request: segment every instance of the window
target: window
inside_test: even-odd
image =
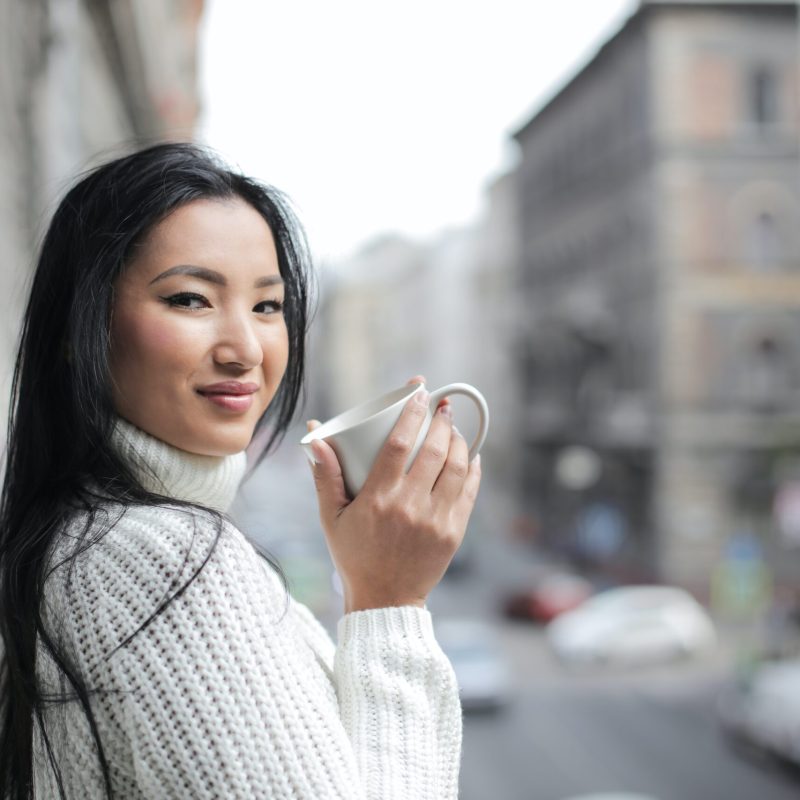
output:
[[[780,265],[783,255],[783,250],[776,220],[773,214],[763,210],[753,220],[750,226],[747,246],[749,259],[758,267],[767,268]]]
[[[775,411],[783,407],[791,396],[792,382],[792,367],[789,355],[781,343],[771,336],[765,336],[758,340],[747,355],[742,374],[743,381],[744,399],[754,410],[766,412]]]
[[[762,65],[753,69],[750,75],[749,95],[750,117],[759,127],[766,126],[775,123],[778,119],[778,89],[776,75],[772,69]]]

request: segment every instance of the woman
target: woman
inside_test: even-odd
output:
[[[43,243],[27,306],[15,371],[0,521],[0,627],[3,644],[0,797],[387,798],[456,798],[461,733],[460,707],[452,669],[436,643],[424,603],[461,541],[481,481],[478,460],[467,463],[467,445],[453,427],[445,404],[409,474],[402,467],[423,419],[423,405],[409,403],[357,499],[348,502],[334,452],[322,441],[315,448],[314,478],[326,540],[345,587],[345,607],[335,646],[310,612],[288,595],[277,566],[260,557],[226,514],[246,467],[245,450],[261,430],[270,435],[256,462],[286,433],[301,394],[307,314],[307,258],[301,232],[280,193],[230,171],[202,148],[186,144],[162,144],[110,162],[85,175],[60,203]]]

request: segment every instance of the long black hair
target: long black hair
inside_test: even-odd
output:
[[[0,799],[18,800],[32,797],[34,721],[38,722],[62,798],[64,790],[46,732],[43,709],[54,697],[44,694],[36,679],[36,646],[44,647],[67,679],[72,692],[61,699],[79,699],[96,744],[108,798],[112,796],[109,769],[89,701],[92,690],[43,624],[40,603],[48,571],[47,555],[69,518],[79,511],[87,521],[75,551],[76,555],[92,525],[99,502],[110,499],[123,509],[135,503],[182,505],[211,515],[217,521],[217,535],[200,568],[139,627],[137,634],[191,583],[209,559],[222,531],[222,515],[214,510],[148,492],[110,443],[115,414],[112,400],[108,352],[112,286],[132,255],[133,248],[172,210],[197,199],[242,198],[263,216],[272,232],[285,285],[284,313],[289,337],[289,364],[277,392],[255,430],[266,443],[255,459],[256,466],[285,435],[304,392],[305,347],[309,313],[309,284],[313,274],[303,233],[285,196],[271,187],[229,169],[211,150],[190,143],[162,143],[107,162],[83,175],[60,202],[43,239],[23,319],[12,383],[4,480],[0,508]]]

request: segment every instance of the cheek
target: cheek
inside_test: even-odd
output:
[[[289,351],[289,335],[285,324],[281,327],[281,331],[273,346],[274,360],[280,369],[281,375],[284,373],[288,365]]]
[[[265,331],[261,338],[261,345],[263,356],[261,370],[270,401],[284,377],[288,365],[289,355],[289,336],[285,325],[272,325]]]
[[[160,370],[169,365],[179,365],[193,356],[198,346],[197,336],[193,337],[179,326],[171,324],[163,319],[149,317],[141,314],[128,317],[120,317],[112,329],[112,362],[118,370],[140,373],[156,368]]]
[[[187,348],[191,343],[191,338],[182,334],[180,330],[165,324],[155,324],[140,332],[140,336],[143,349],[149,352],[155,351],[170,354],[178,353],[183,349]]]

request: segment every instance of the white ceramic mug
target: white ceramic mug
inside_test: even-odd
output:
[[[335,451],[342,469],[346,490],[351,498],[356,496],[361,489],[382,447],[398,420],[405,405],[414,394],[425,389],[424,384],[410,384],[392,391],[335,416],[304,436],[300,443],[304,448],[309,458],[314,461],[310,443],[315,439],[324,439]],[[483,444],[488,429],[489,417],[488,407],[482,394],[471,385],[463,383],[452,383],[431,392],[428,411],[406,465],[408,471],[424,440],[439,402],[444,397],[455,394],[465,395],[475,402],[479,415],[479,426],[477,434],[469,449],[469,461],[475,457]]]

